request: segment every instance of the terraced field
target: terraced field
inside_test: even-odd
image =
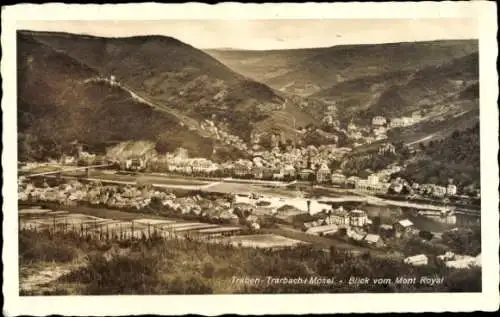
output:
[[[72,213],[67,211],[46,209],[37,206],[19,210],[19,228],[22,230],[60,232],[74,232],[84,236],[102,240],[113,239],[132,239],[149,238],[155,236],[165,238],[183,239],[187,237],[206,242],[230,244],[243,247],[262,248],[277,248],[297,246],[303,242],[272,234],[261,234],[243,235],[244,228],[237,226],[231,226],[170,219],[141,218],[129,219],[118,219],[104,218],[82,213]]]

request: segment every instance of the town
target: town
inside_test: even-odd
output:
[[[157,215],[180,220],[180,227],[174,230],[178,236],[195,236],[204,241],[238,241],[238,245],[242,245],[275,249],[305,244],[314,246],[341,245],[348,249],[384,250],[399,253],[403,264],[424,267],[431,260],[444,262],[448,267],[465,268],[479,265],[475,255],[455,255],[454,250],[446,246],[447,236],[468,231],[466,227],[457,226],[456,208],[443,204],[429,208],[405,208],[408,212],[382,219],[377,215],[372,216],[361,207],[376,200],[376,195],[388,194],[411,197],[413,202],[417,196],[434,200],[456,198],[457,188],[450,183],[447,187],[430,184],[410,184],[398,178],[389,181],[391,175],[401,168],[394,166],[378,173],[374,173],[363,179],[354,176],[346,177],[338,171],[332,172],[321,159],[331,153],[322,148],[315,155],[296,155],[297,159],[276,159],[272,152],[247,160],[218,164],[203,158],[189,158],[184,149],[162,156],[155,153],[151,143],[126,142],[110,149],[106,158],[80,151],[77,157],[65,156],[58,162],[20,165],[24,175],[19,177],[18,196],[20,205],[47,204],[56,208],[78,210],[79,206],[114,209],[135,213]],[[425,218],[444,227],[438,231],[420,229],[411,221],[411,217]],[[22,220],[24,229],[50,226],[50,219],[44,224],[30,219]],[[316,189],[330,189],[340,191],[317,197],[310,193]],[[87,168],[83,175],[70,170],[74,168]],[[105,170],[92,169],[100,164],[108,164]],[[172,225],[157,228],[172,233]],[[58,221],[67,221],[64,215],[59,215]],[[60,167],[54,171],[50,169],[55,164]],[[413,245],[409,254],[408,243]],[[268,240],[264,243],[254,242],[260,240]],[[139,181],[142,174],[146,181]],[[358,202],[359,207],[353,206],[353,202]],[[26,214],[33,213],[28,207]],[[275,168],[286,163],[282,169]],[[187,224],[181,221],[196,221]],[[120,160],[120,153],[126,159]]]
[[[373,194],[399,194],[415,198],[431,198],[448,202],[452,200],[468,203],[477,202],[480,197],[480,190],[476,188],[473,192],[462,190],[450,180],[445,184],[420,184],[397,176],[405,167],[393,163],[376,172],[361,171],[359,174],[367,175],[363,178],[357,175],[345,175],[340,165],[336,170],[331,166],[340,161],[353,149],[349,148],[338,148],[334,145],[324,145],[316,147],[312,145],[305,147],[281,150],[278,146],[269,151],[252,152],[251,158],[217,163],[205,158],[190,157],[187,150],[180,148],[174,152],[161,155],[156,152],[154,143],[143,141],[130,141],[121,143],[109,149],[105,155],[99,155],[91,154],[82,150],[82,146],[78,146],[78,150],[75,156],[64,155],[58,160],[54,160],[44,165],[57,164],[65,166],[90,166],[102,164],[109,164],[122,171],[159,173],[189,177],[216,178],[223,178],[232,177],[242,179],[294,182],[309,182],[318,185],[328,185],[344,188],[351,188],[361,192]],[[377,154],[394,153],[395,149],[391,143],[384,143],[379,146]],[[37,167],[36,163],[19,164],[20,170],[31,170]]]

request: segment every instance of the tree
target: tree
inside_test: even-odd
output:
[[[311,184],[311,185],[315,184],[316,180],[316,177],[314,173],[310,173],[308,176],[308,180]]]

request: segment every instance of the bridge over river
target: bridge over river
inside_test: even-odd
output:
[[[60,176],[65,173],[79,171],[85,171],[87,175],[87,178],[90,174],[90,171],[95,169],[102,168],[110,167],[113,165],[108,163],[107,164],[103,164],[84,166],[78,166],[66,168],[63,168],[56,170],[44,172],[28,174],[23,175],[23,177],[29,178],[43,176],[48,176],[53,175]]]

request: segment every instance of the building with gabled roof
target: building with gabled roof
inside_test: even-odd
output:
[[[418,231],[415,227],[413,223],[408,219],[404,219],[395,223],[393,227],[395,236],[399,238],[400,237],[417,233]]]
[[[316,178],[319,183],[325,182],[329,181],[330,174],[331,174],[330,170],[327,165],[327,164],[323,162],[320,167],[317,171],[316,174]]]
[[[334,233],[338,231],[338,226],[335,224],[328,224],[326,225],[314,226],[307,229],[306,233],[316,235],[322,235],[326,232],[328,232],[330,234]]]
[[[378,247],[382,247],[384,246],[384,242],[380,235],[376,234],[374,234],[368,233],[364,238],[364,242],[368,245]]]
[[[403,262],[406,264],[412,265],[415,266],[424,266],[428,264],[428,257],[424,254],[420,254],[418,255],[412,256],[405,258]]]
[[[382,116],[376,116],[372,118],[372,125],[376,126],[385,125],[387,122],[386,118]]]

